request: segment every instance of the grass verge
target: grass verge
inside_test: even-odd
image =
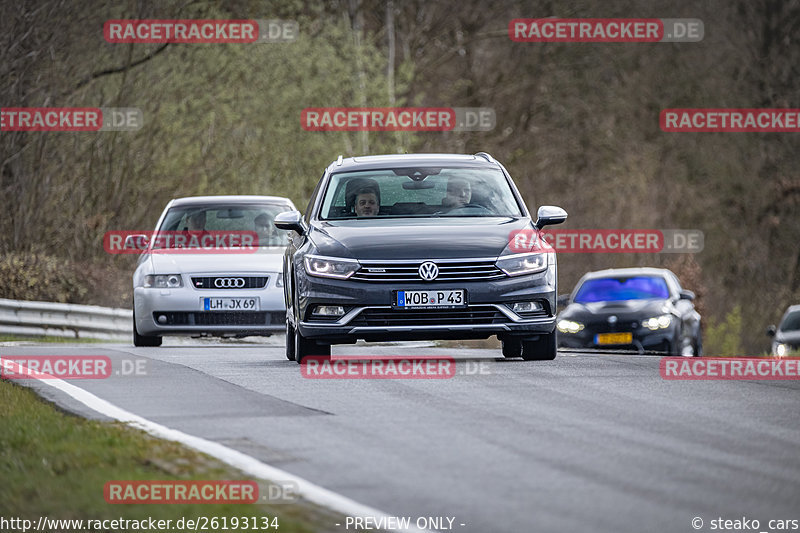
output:
[[[60,411],[40,398],[32,390],[0,379],[0,516],[30,519],[35,524],[40,516],[56,519],[171,519],[209,517],[243,518],[268,516],[270,521],[276,516],[280,533],[295,533],[328,530],[334,522],[335,514],[302,501],[279,504],[109,504],[104,499],[103,488],[109,480],[250,480],[244,474],[213,458],[173,442],[156,439],[143,432],[119,423],[86,420]]]

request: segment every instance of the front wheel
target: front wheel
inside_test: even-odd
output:
[[[522,349],[522,345],[521,341],[517,338],[507,338],[501,340],[502,349],[502,353],[505,358],[514,358],[521,357]]]
[[[554,360],[557,354],[556,335],[555,331],[549,334],[540,334],[538,340],[532,341],[522,341],[522,358],[527,361],[536,360]]]
[[[133,318],[133,342],[134,346],[139,347],[159,347],[162,343],[162,336],[144,336],[139,334],[136,327],[136,318],[134,313]]]
[[[293,328],[294,332],[294,360],[301,365],[304,358],[310,356],[330,356],[331,352],[331,345],[323,345],[305,337],[300,333],[299,328]]]
[[[293,361],[295,360],[294,328],[290,324],[287,318],[286,325],[285,354],[288,360]]]

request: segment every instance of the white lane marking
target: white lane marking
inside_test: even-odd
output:
[[[154,422],[129,412],[106,401],[83,389],[59,379],[40,379],[41,383],[54,387],[93,410],[106,416],[133,426],[159,438],[176,441],[214,457],[256,478],[278,482],[286,481],[296,483],[298,493],[306,500],[348,516],[373,517],[378,520],[393,518],[389,514],[362,504],[304,479],[269,465],[238,451],[215,442],[181,432]],[[27,368],[13,361],[5,361],[0,356],[0,366],[21,373],[31,374]],[[396,531],[426,533],[432,532],[411,526],[407,529],[386,529],[386,531]]]

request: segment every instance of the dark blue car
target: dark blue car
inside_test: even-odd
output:
[[[586,273],[577,284],[569,300],[569,305],[560,313],[557,326],[559,346],[573,348],[591,348],[634,349],[640,352],[655,351],[673,355],[698,356],[702,355],[702,336],[700,326],[700,316],[694,308],[694,293],[682,288],[677,276],[669,270],[657,268],[623,268]]]

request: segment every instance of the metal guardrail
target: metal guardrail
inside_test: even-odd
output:
[[[128,309],[112,308],[90,305],[67,304],[47,302],[0,299],[0,333],[8,334],[76,338],[118,339],[124,336],[130,337],[132,333],[132,311]]]

